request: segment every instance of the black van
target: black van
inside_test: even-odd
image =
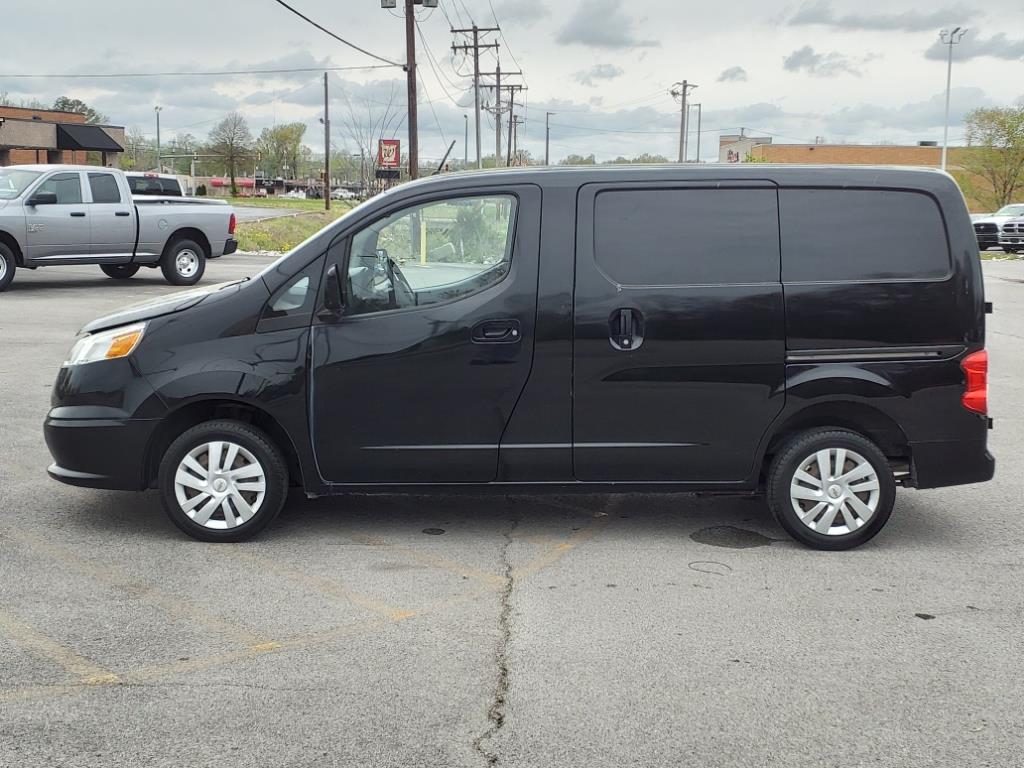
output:
[[[776,518],[795,538],[817,548],[844,550],[877,534],[892,512],[896,485],[927,488],[990,480],[995,470],[987,439],[983,282],[974,232],[962,195],[949,175],[929,170],[751,165],[537,169],[451,175],[405,184],[354,209],[251,279],[170,296],[90,323],[59,373],[45,430],[54,478],[78,486],[134,490],[156,487],[173,522],[195,538],[213,541],[243,540],[267,526],[281,509],[290,484],[313,496],[370,490],[639,491],[764,492]]]

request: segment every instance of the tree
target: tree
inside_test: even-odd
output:
[[[957,174],[958,180],[969,196],[994,210],[1014,201],[1019,192],[1024,191],[1024,103],[1015,107],[977,109],[968,114],[966,121],[967,148],[956,151],[957,163],[964,172]]]
[[[398,92],[395,80],[391,82],[386,101],[372,101],[364,98],[362,108],[354,107],[343,89],[342,92],[347,108],[342,119],[343,129],[347,137],[358,150],[361,158],[365,158],[365,162],[361,162],[361,169],[363,173],[362,186],[367,187],[375,176],[377,157],[377,144],[380,138],[394,137],[401,124],[403,110],[395,107],[395,103]]]
[[[260,153],[262,166],[269,177],[285,176],[291,178],[297,178],[302,152],[302,143],[307,126],[299,121],[264,129],[257,141],[257,149]]]
[[[86,122],[92,124],[99,124],[108,122],[108,117],[88,105],[80,99],[74,99],[65,96],[61,96],[56,99],[53,105],[52,109],[59,111],[75,113],[86,116]]]
[[[253,139],[244,116],[237,112],[231,112],[211,130],[209,137],[210,147],[213,152],[221,156],[229,173],[231,186],[231,195],[237,195],[236,175],[238,162],[242,159],[251,155],[253,144]]]
[[[596,160],[594,153],[586,156],[575,154],[571,154],[559,161],[559,165],[596,165]]]

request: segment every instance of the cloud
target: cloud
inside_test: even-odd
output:
[[[944,7],[921,11],[915,10],[893,13],[838,13],[834,11],[830,2],[819,0],[818,2],[806,3],[792,16],[786,20],[788,24],[795,26],[808,25],[820,25],[847,30],[915,31],[936,30],[949,24],[951,20],[964,20],[979,15],[982,11],[960,4],[955,4]]]
[[[748,80],[748,75],[746,70],[740,66],[734,66],[726,69],[721,73],[717,79],[718,82],[743,82]]]
[[[599,80],[612,80],[624,74],[624,70],[614,65],[608,64],[597,64],[586,70],[579,71],[574,74],[574,79],[583,85],[590,87],[597,85]]]
[[[502,24],[509,24],[527,27],[532,26],[544,18],[550,16],[550,9],[544,0],[502,0],[494,2],[494,14]]]
[[[804,71],[813,76],[820,77],[832,77],[845,73],[860,76],[860,71],[856,69],[849,59],[838,52],[818,53],[810,46],[804,46],[791,54],[784,59],[783,66],[787,71],[796,72]]]
[[[968,32],[954,48],[954,59],[961,60],[966,60],[984,57],[989,57],[1014,61],[1024,60],[1024,39],[1010,39],[1003,33],[998,33],[988,38]],[[948,55],[948,47],[937,39],[925,53],[926,58],[940,60],[946,60]]]
[[[883,135],[893,129],[923,133],[933,131],[937,134],[944,122],[945,93],[941,92],[921,101],[908,103],[899,107],[883,107],[875,105],[863,105],[843,108],[822,116],[825,132],[833,135],[846,137],[863,136],[870,130]],[[950,123],[953,128],[963,125],[966,114],[977,108],[997,105],[982,89],[974,87],[952,88],[950,104]]]
[[[634,30],[635,20],[624,12],[618,0],[582,0],[574,13],[558,33],[556,41],[563,44],[579,44],[591,47],[609,49],[624,49],[640,47],[657,47],[661,44],[656,40],[639,38]]]

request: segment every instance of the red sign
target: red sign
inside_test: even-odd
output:
[[[379,141],[378,154],[378,165],[383,168],[394,168],[396,169],[400,167],[400,141],[395,139],[382,139]]]

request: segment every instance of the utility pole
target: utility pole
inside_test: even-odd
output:
[[[940,33],[940,39],[942,43],[948,46],[948,57],[947,76],[943,143],[941,157],[941,169],[946,171],[947,165],[949,120],[953,50],[953,46],[959,43],[968,30],[958,26],[949,32],[943,29]]]
[[[463,170],[468,170],[468,115],[464,114],[465,135],[464,140],[464,163]]]
[[[698,114],[697,119],[696,142],[696,162],[700,164],[700,151],[701,131],[702,103],[690,104],[690,108],[696,107]]]
[[[550,112],[546,112],[545,117],[545,166],[550,165],[550,116],[557,113]]]
[[[331,177],[330,162],[330,135],[329,102],[328,72],[324,71],[324,115],[323,119],[325,135],[324,134],[325,146],[324,177],[324,192],[325,210],[330,210],[331,197],[330,192],[330,181]]]
[[[415,0],[405,0],[406,54],[407,93],[408,115],[408,143],[409,173],[410,179],[418,179],[418,134],[416,64],[415,35],[415,17],[414,12]]]
[[[478,169],[482,169],[481,140],[480,77],[479,56],[480,50],[499,47],[498,43],[480,45],[479,38],[481,33],[501,31],[498,27],[480,28],[474,24],[470,29],[451,29],[452,34],[472,34],[473,44],[452,45],[452,50],[473,51],[474,75],[473,74],[474,90],[475,131],[476,163]]]
[[[495,159],[495,168],[500,167],[500,159],[502,154],[501,119],[501,78],[500,61],[496,66],[495,76],[496,80],[495,91],[495,105],[494,109],[495,121],[496,146]]]
[[[674,97],[680,99],[681,103],[680,131],[679,148],[679,157],[678,162],[683,164],[686,160],[687,138],[687,98],[689,91],[698,87],[697,85],[691,84],[686,80],[674,85],[670,93]]]
[[[512,162],[513,144],[513,136],[515,123],[514,120],[514,90],[511,90],[509,96],[509,102],[508,106],[509,116],[508,143],[508,154],[506,163],[506,167],[510,167]]]
[[[160,131],[160,113],[162,110],[162,106],[155,106],[154,108],[156,119],[156,167],[157,173],[161,173],[161,154]]]

